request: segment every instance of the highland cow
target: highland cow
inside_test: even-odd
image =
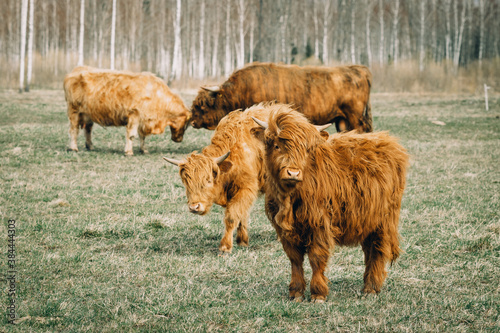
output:
[[[120,71],[101,70],[89,67],[77,67],[66,76],[64,82],[65,97],[68,105],[68,116],[70,123],[69,133],[70,137],[69,150],[78,151],[77,138],[80,127],[85,129],[86,143],[86,148],[92,151],[93,147],[91,136],[92,128],[94,123],[104,126],[126,126],[126,136],[125,155],[133,155],[133,139],[139,135],[140,141],[140,151],[146,154],[145,137],[151,134],[162,134],[167,126],[170,126],[172,140],[176,142],[182,141],[184,132],[189,122],[191,114],[180,97],[170,91],[164,82],[150,73],[136,73]]]
[[[246,108],[261,102],[270,101],[287,104],[291,104],[293,108],[303,113],[313,124],[320,125],[334,122],[338,131],[358,130],[360,132],[372,132],[372,124],[371,107],[369,101],[372,77],[368,67],[359,65],[336,67],[301,67],[294,65],[281,65],[269,63],[254,63],[233,73],[226,82],[219,86],[202,88],[193,102],[191,109],[193,117],[192,124],[194,128],[205,128],[213,130],[224,116],[233,110]]]
[[[266,213],[277,232],[285,251],[291,262],[292,273],[289,294],[291,299],[302,300],[306,285],[303,268],[304,256],[307,252],[313,273],[310,285],[312,301],[325,302],[328,292],[327,279],[324,274],[331,249],[336,245],[352,246],[361,244],[365,258],[364,293],[379,293],[387,275],[385,267],[388,262],[394,262],[399,256],[398,224],[402,197],[405,186],[405,176],[408,163],[408,156],[404,148],[385,132],[360,134],[354,132],[338,133],[325,140],[304,116],[286,107],[271,113],[267,123],[257,120],[265,130],[257,133],[266,144]]]

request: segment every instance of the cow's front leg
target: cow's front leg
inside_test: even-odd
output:
[[[305,249],[304,247],[293,244],[286,239],[286,237],[282,237],[281,240],[283,248],[289,259],[291,263],[291,281],[289,285],[289,295],[290,299],[300,303],[303,299],[306,283],[304,278],[303,261],[304,261]]]
[[[222,252],[232,252],[233,234],[235,228],[238,227],[237,234],[237,244],[241,246],[248,246],[249,239],[247,230],[249,211],[257,197],[257,189],[254,190],[250,189],[240,189],[227,205],[224,222],[225,224],[225,233],[220,243],[219,250]]]
[[[133,139],[138,136],[139,120],[138,116],[134,115],[131,115],[128,120],[128,122],[126,128],[126,140],[125,151],[125,155],[130,156],[134,155],[133,154]]]
[[[329,257],[329,244],[319,237],[314,237],[310,246],[308,253],[310,263],[313,273],[310,285],[311,296],[312,302],[324,302],[328,294],[328,280],[324,274],[327,264]]]

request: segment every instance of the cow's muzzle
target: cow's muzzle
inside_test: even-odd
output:
[[[290,168],[284,168],[281,173],[281,177],[280,177],[282,181],[292,184],[294,184],[303,180],[302,175],[302,173],[300,169]]]
[[[189,204],[189,210],[190,212],[195,214],[202,215],[206,214],[206,206],[199,202],[197,203]]]

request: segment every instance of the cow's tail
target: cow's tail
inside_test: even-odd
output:
[[[369,100],[368,101],[363,112],[363,119],[364,127],[365,132],[372,132],[373,130],[373,125],[371,109],[371,104]]]

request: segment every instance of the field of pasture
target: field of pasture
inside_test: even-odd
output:
[[[162,156],[179,158],[208,144],[212,131],[189,128],[182,143],[172,143],[168,129],[166,135],[147,137],[149,155],[141,155],[136,141],[133,157],[124,157],[125,129],[94,127],[93,139],[96,151],[85,151],[83,132],[79,137],[80,153],[66,152],[68,125],[63,90],[46,90],[21,94],[4,89],[0,94],[0,247],[2,255],[0,262],[0,332],[51,332],[56,331],[121,332],[150,331],[185,332],[499,332],[500,321],[500,95],[490,96],[488,113],[480,96],[389,94],[376,93],[371,96],[375,130],[390,130],[410,152],[411,158],[400,223],[402,255],[390,269],[383,291],[377,296],[363,297],[360,292],[363,285],[364,262],[361,248],[337,248],[329,263],[328,272],[330,294],[325,304],[311,304],[308,289],[304,303],[292,303],[287,299],[290,276],[290,264],[265,214],[261,197],[254,206],[249,227],[250,245],[245,248],[235,246],[231,255],[218,256],[218,246],[223,230],[223,209],[215,205],[209,215],[201,217],[188,213],[184,189],[176,168],[162,160]],[[8,240],[9,220],[15,220],[15,268],[8,265]],[[15,325],[9,325],[9,312],[12,267],[15,272]],[[181,94],[189,108],[195,92]],[[306,259],[306,276],[309,280],[312,272]]]

